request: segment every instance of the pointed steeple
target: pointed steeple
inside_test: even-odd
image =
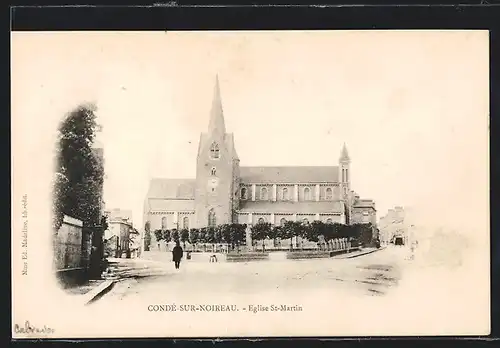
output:
[[[340,158],[340,161],[350,161],[350,158],[348,154],[347,148],[345,143],[344,142]]]
[[[226,133],[225,125],[222,106],[220,89],[218,75],[217,73],[216,78],[214,92],[211,110],[210,117],[208,132],[211,134],[217,133],[222,135]]]

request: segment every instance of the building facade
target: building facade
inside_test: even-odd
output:
[[[108,227],[104,233],[104,241],[107,247],[108,251],[116,257],[128,256],[133,257],[137,256],[140,252],[140,234],[133,226],[131,218],[131,211],[116,209],[104,212],[108,219]]]
[[[376,223],[376,210],[373,200],[361,199],[351,188],[350,158],[345,143],[336,166],[296,166],[262,167],[241,166],[236,149],[234,135],[226,131],[219,86],[217,78],[207,132],[201,134],[198,148],[196,174],[194,179],[152,179],[144,204],[144,223],[149,221],[152,231],[159,229],[185,229],[206,227],[229,223],[239,223],[251,225],[261,222],[268,222],[272,224],[283,224],[288,220],[310,222],[318,220],[328,223],[346,223],[369,222]]]
[[[400,206],[388,210],[387,214],[380,218],[379,224],[380,234],[380,239],[382,244],[396,243],[404,245],[408,243],[408,225],[405,220],[405,209]]]

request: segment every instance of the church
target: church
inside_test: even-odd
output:
[[[186,229],[207,227],[230,223],[238,223],[252,225],[261,222],[268,222],[272,224],[283,224],[288,220],[308,222],[318,220],[328,223],[338,222],[346,224],[371,222],[376,225],[376,209],[373,200],[360,198],[351,188],[350,158],[345,143],[342,149],[336,166],[281,166],[273,167],[241,166],[235,145],[235,135],[226,131],[218,78],[216,78],[214,94],[207,132],[201,134],[198,147],[196,173],[193,179],[180,179],[156,178],[151,180],[144,204],[144,221],[150,223],[150,230],[165,229]]]

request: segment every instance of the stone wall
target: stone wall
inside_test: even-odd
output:
[[[83,246],[82,235],[83,224],[80,220],[72,218],[68,216],[65,216],[62,224],[54,239],[54,259],[55,269],[59,271],[67,269],[78,268],[82,267],[83,260],[88,259],[88,255],[82,255]]]

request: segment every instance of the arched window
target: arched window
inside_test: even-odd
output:
[[[342,169],[342,182],[345,182],[345,169]]]
[[[184,217],[183,220],[183,229],[189,229],[189,219],[188,217]]]
[[[309,222],[307,218],[304,218],[303,221],[304,224],[309,224]]]
[[[332,224],[332,219],[330,218],[329,217],[326,221],[327,224]]]
[[[289,200],[288,188],[287,190],[287,188],[283,188],[282,193],[282,199],[285,200]]]
[[[311,200],[311,192],[310,188],[306,187],[304,190],[304,200],[309,201],[307,200]]]
[[[261,200],[268,200],[268,192],[267,188],[263,187],[262,189],[261,187]]]
[[[259,218],[258,220],[258,224],[262,224],[265,223],[265,219],[263,218]]]
[[[167,218],[165,215],[163,218],[162,216],[161,223],[161,228],[162,230],[166,230],[167,228]]]
[[[284,219],[283,217],[280,221],[280,225],[283,226],[285,225],[286,221],[285,217]]]
[[[210,209],[209,213],[208,214],[208,227],[215,227],[216,225],[216,215],[214,209]]]
[[[218,144],[214,142],[215,143],[212,143],[210,150],[211,157],[214,159],[218,159],[220,154],[219,153],[219,148]]]
[[[345,170],[346,182],[350,181],[349,180],[348,169]]]
[[[241,198],[243,199],[247,199],[247,190],[246,188],[242,188],[241,191]]]
[[[325,199],[328,200],[332,200],[333,195],[332,190],[331,188],[327,188],[325,192]]]
[[[211,169],[211,176],[216,176],[216,169],[217,168],[213,167]]]

